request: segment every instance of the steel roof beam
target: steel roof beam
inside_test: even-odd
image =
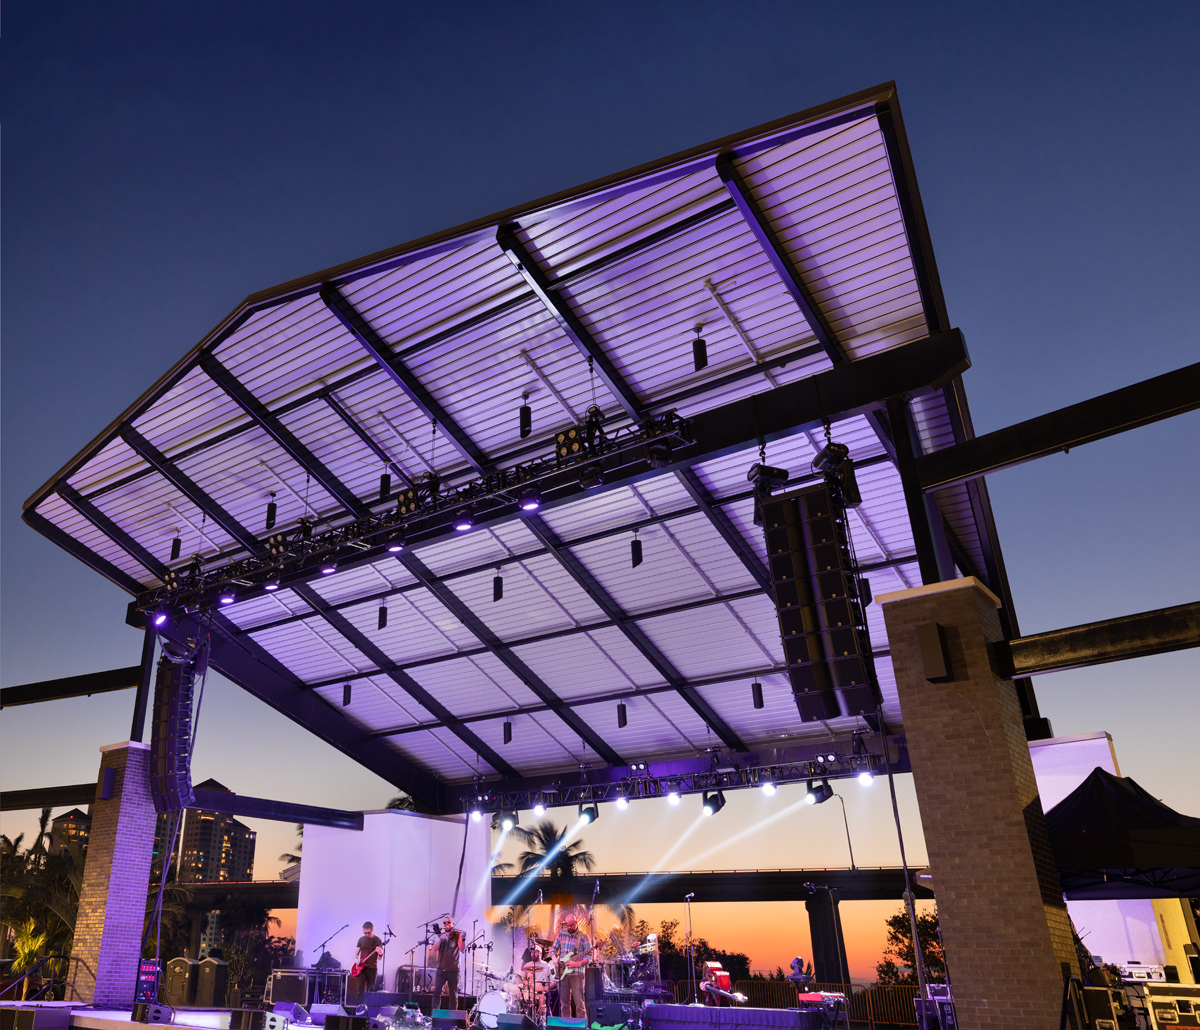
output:
[[[1076,447],[1200,408],[1200,362],[971,439],[921,457],[917,463],[921,489],[934,491],[971,480],[1045,456]]]
[[[629,641],[721,740],[726,746],[738,751],[747,751],[746,746],[733,730],[684,677],[641,628],[617,603],[574,553],[565,545],[539,515],[531,514],[526,519],[527,528],[548,548],[550,553],[574,581],[580,586]]]
[[[306,689],[303,683],[277,660],[251,639],[234,641],[228,637],[228,620],[217,612],[212,621],[220,631],[210,633],[210,666],[273,708],[409,795],[425,812],[443,811],[443,787],[437,777],[404,755],[374,739],[351,721],[344,710],[328,703],[315,692]],[[192,619],[173,624],[168,623],[169,635],[182,644],[188,636],[198,637],[207,630]]]
[[[718,502],[713,499],[693,468],[676,470],[676,478],[713,527],[729,546],[746,569],[764,591],[771,591],[772,585],[768,571]]]
[[[288,454],[297,465],[350,513],[360,518],[369,512],[369,508],[326,467],[309,449],[268,410],[266,406],[210,352],[200,357],[199,366],[240,408]]]
[[[414,555],[406,551],[393,556],[414,576],[498,659],[531,690],[590,747],[609,764],[624,764],[622,757],[579,716],[501,640],[484,624],[482,620]]]
[[[384,464],[395,472],[406,486],[413,487],[413,481],[401,466],[392,459],[357,420],[353,418],[345,408],[330,394],[322,394],[322,399],[343,422]]]
[[[33,509],[27,509],[22,514],[22,519],[25,523],[132,595],[136,596],[145,589],[144,585],[92,550]]]
[[[349,643],[371,661],[381,674],[386,675],[416,701],[440,719],[450,731],[501,775],[507,776],[516,775],[512,767],[488,745],[463,725],[455,715],[415,680],[401,669],[386,654],[342,615],[332,610],[312,588],[306,585],[297,585],[291,589],[300,597]]]
[[[0,708],[84,696],[139,687],[143,667],[139,665],[130,667],[5,687],[0,692]]]
[[[119,435],[138,455],[155,469],[230,536],[251,552],[257,551],[260,545],[255,536],[228,513],[147,439],[129,424],[123,424],[119,430]]]
[[[91,805],[95,800],[97,789],[96,782],[51,787],[16,790],[7,790],[0,792],[0,811],[7,811],[87,805]]]
[[[187,808],[249,818],[326,826],[362,831],[364,824],[364,813],[360,811],[348,811],[251,797],[227,791],[206,790],[197,788],[194,792],[196,801]]]
[[[392,353],[392,349],[336,287],[326,284],[320,289],[320,299],[350,334],[423,414],[427,418],[437,423],[460,455],[478,472],[483,473],[491,466],[488,458],[456,423],[416,376]]]
[[[515,234],[520,226],[509,224],[500,227],[497,233],[498,244],[537,297],[554,318],[562,331],[583,357],[589,360],[606,387],[628,416],[637,422],[647,410],[572,309],[557,292],[553,283]]]
[[[95,505],[86,499],[66,482],[60,480],[54,489],[63,500],[148,570],[162,582],[167,572],[167,566],[157,558],[106,515]]]

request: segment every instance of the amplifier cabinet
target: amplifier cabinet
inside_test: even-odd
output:
[[[1145,988],[1147,1009],[1149,1013],[1152,1030],[1164,1030],[1168,1027],[1200,1027],[1200,986],[1170,983],[1146,983]]]
[[[275,969],[269,981],[269,994],[265,999],[273,1005],[281,1003],[289,1003],[307,1006],[310,1001],[310,978],[307,972],[300,970]]]

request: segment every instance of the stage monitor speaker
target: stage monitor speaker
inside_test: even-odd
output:
[[[183,957],[178,957],[167,961],[164,991],[165,1000],[168,1005],[175,1007],[187,1007],[195,1004],[199,963],[194,960]]]
[[[522,1013],[499,1013],[497,1017],[497,1030],[540,1030],[537,1023],[528,1016]]]
[[[295,1019],[291,1018],[292,1013],[288,1011],[294,1008],[304,1014],[304,1010],[299,1006],[283,1005],[276,1006],[276,1010],[266,1013],[263,1023],[263,1030],[287,1030],[294,1023],[307,1023],[306,1012],[302,1018]],[[285,1011],[278,1011],[281,1007]]]
[[[597,967],[585,967],[584,999],[589,1005],[595,1000],[604,997],[603,970]]]
[[[328,1017],[343,1014],[345,1010],[342,1005],[330,1003],[317,1003],[312,1006],[310,1010],[310,1018],[313,1025],[320,1026],[324,1026]]]
[[[148,1004],[147,1021],[150,1024],[170,1024],[174,1022],[175,1015],[174,1010],[171,1006],[154,1003]]]
[[[284,1018],[293,1023],[308,1023],[308,1013],[301,1004],[294,1002],[275,1000],[271,1014]]]
[[[431,1016],[433,1030],[451,1030],[451,1028],[458,1028],[464,1030],[467,1025],[469,1010],[452,1010],[433,1008]]]
[[[225,1007],[227,988],[227,965],[223,960],[209,957],[199,963],[196,992],[196,1005],[200,1007],[221,1009]]]
[[[589,1007],[592,1022],[608,1027],[631,1023],[637,1011],[636,1006],[632,1004],[608,1001],[598,1001]]]
[[[181,811],[196,801],[190,775],[193,698],[195,662],[179,664],[164,656],[159,663],[155,684],[150,752],[150,788],[156,811]]]

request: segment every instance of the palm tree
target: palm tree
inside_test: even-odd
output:
[[[293,865],[302,862],[302,851],[304,828],[304,823],[297,823],[296,829],[299,840],[295,853],[287,852],[281,853],[278,859],[288,865]]]
[[[416,811],[416,807],[415,803],[411,797],[405,793],[401,793],[389,800],[385,808],[406,811]]]
[[[583,849],[583,841],[564,842],[568,834],[568,828],[559,829],[552,820],[544,819],[530,829],[515,827],[510,834],[527,848],[518,855],[519,873],[524,876],[539,867],[547,868],[552,885],[575,879],[577,870],[592,871],[596,864],[594,854]]]

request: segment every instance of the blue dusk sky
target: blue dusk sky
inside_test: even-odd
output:
[[[1188,2],[1134,3],[617,2],[603,3],[52,3],[8,0],[0,40],[3,131],[3,656],[4,685],[136,664],[141,635],[123,624],[126,595],[20,522],[21,503],[249,293],[884,82],[896,81],[952,323],[964,330],[974,364],[965,381],[979,433],[1200,361],[1194,306],[1200,280],[1199,4]],[[1200,578],[1200,414],[1193,413],[992,476],[988,481],[1022,631],[1034,632],[1196,600]],[[1200,652],[1188,651],[1036,679],[1039,703],[1059,735],[1109,730],[1124,773],[1176,808],[1200,816],[1194,781]],[[214,776],[241,793],[347,807],[382,807],[390,787],[215,676],[202,707],[194,778]],[[5,710],[0,718],[0,776],[6,789],[81,782],[96,776],[99,746],[128,737],[132,692]],[[871,865],[898,861],[887,806],[853,802],[849,822]],[[777,833],[752,864],[845,865],[838,822],[831,847],[811,854]],[[274,856],[294,842],[290,825],[260,825],[259,877],[275,875]],[[11,834],[33,825],[33,813],[6,813],[0,829]],[[905,817],[919,854],[919,820],[905,784]],[[707,859],[707,869],[740,864],[733,855]],[[622,862],[616,843],[601,856],[613,868]]]

